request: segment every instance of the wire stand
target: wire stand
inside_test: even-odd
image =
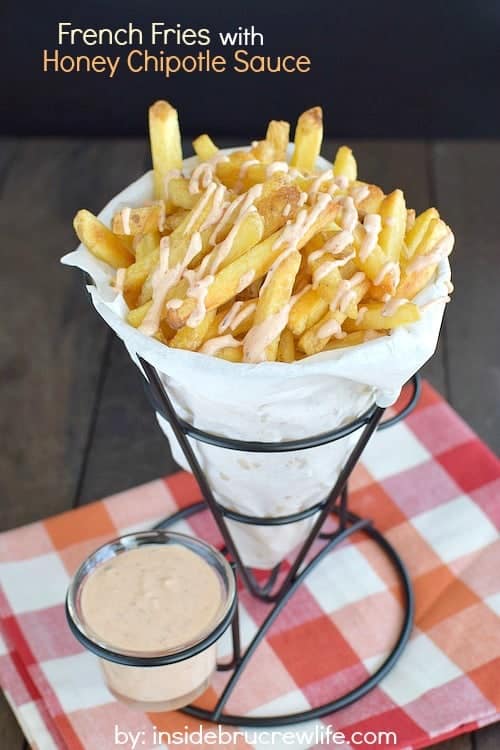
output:
[[[217,666],[220,671],[231,670],[232,674],[212,711],[192,705],[184,708],[183,712],[199,719],[223,724],[256,727],[276,727],[316,719],[348,706],[374,688],[394,666],[407,643],[413,623],[414,601],[410,578],[398,553],[368,519],[364,519],[348,510],[348,480],[372,434],[378,429],[385,429],[397,423],[411,412],[418,400],[421,388],[420,375],[416,375],[410,380],[413,390],[410,400],[398,414],[382,422],[383,408],[374,405],[356,420],[338,429],[308,438],[277,443],[235,440],[208,433],[189,424],[178,416],[155,368],[140,357],[140,362],[147,381],[147,392],[155,410],[168,421],[205,499],[181,510],[160,522],[155,528],[166,528],[199,512],[210,511],[224,541],[224,551],[232,562],[234,570],[251,594],[262,601],[274,605],[244,652],[241,648],[237,606],[231,625],[233,654],[229,662]],[[393,566],[401,583],[403,595],[403,621],[394,647],[379,668],[358,686],[336,699],[306,711],[274,716],[241,716],[224,712],[225,706],[256,649],[278,616],[307,576],[336,547],[358,531],[364,533],[378,545]],[[242,514],[225,508],[216,500],[188,438],[227,449],[264,453],[303,450],[333,442],[355,432],[362,431],[327,498],[304,510],[280,517],[261,517]],[[313,526],[281,583],[276,586],[282,563],[271,570],[265,582],[259,584],[251,571],[243,562],[226,523],[226,518],[238,523],[261,526],[280,526],[304,520],[316,515]],[[337,528],[332,532],[321,531],[329,515],[337,517]],[[306,560],[313,544],[318,538],[326,542],[311,559]]]

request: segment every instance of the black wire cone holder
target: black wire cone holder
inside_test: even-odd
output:
[[[235,573],[253,596],[273,606],[243,653],[241,646],[237,603],[231,620],[232,654],[230,661],[218,665],[218,671],[233,671],[212,711],[190,704],[181,711],[198,719],[229,725],[240,725],[252,727],[277,727],[319,718],[348,706],[373,689],[395,665],[409,638],[413,624],[414,600],[410,577],[400,556],[369,519],[364,519],[348,509],[348,480],[373,432],[390,427],[405,418],[414,408],[420,395],[421,379],[417,373],[411,380],[412,393],[408,402],[394,417],[381,421],[385,409],[374,405],[354,421],[338,429],[307,438],[276,443],[234,440],[200,430],[179,417],[155,368],[139,357],[146,380],[146,390],[154,408],[169,424],[199,485],[204,499],[178,511],[156,525],[155,529],[164,529],[199,512],[210,511],[224,541],[223,552],[229,556]],[[358,531],[364,533],[378,545],[395,569],[402,587],[403,603],[403,619],[396,642],[380,667],[360,684],[340,697],[305,711],[273,716],[243,716],[227,713],[224,709],[243,672],[263,638],[303,581],[332,550]],[[216,500],[188,438],[223,448],[242,451],[267,453],[303,450],[336,441],[358,430],[362,430],[331,491],[325,499],[302,511],[277,517],[262,517],[243,514],[227,509]],[[312,527],[283,580],[276,586],[283,561],[271,570],[265,582],[259,584],[251,571],[243,562],[226,523],[226,519],[243,524],[272,527],[298,522],[317,515]],[[337,527],[331,532],[321,531],[327,519],[331,514],[337,518]],[[318,539],[325,541],[323,547],[306,561],[313,544]]]

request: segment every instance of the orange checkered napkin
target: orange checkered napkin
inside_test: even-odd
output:
[[[375,690],[348,708],[305,726],[308,730],[329,725],[346,734],[345,748],[374,746],[348,743],[354,731],[396,731],[398,748],[417,748],[500,719],[500,463],[448,406],[427,384],[417,410],[403,423],[375,435],[351,481],[352,508],[373,519],[408,564],[416,594],[416,624],[409,645],[395,668]],[[178,712],[153,715],[137,713],[116,702],[105,687],[95,657],[81,648],[66,626],[63,605],[66,587],[77,566],[95,547],[122,533],[149,527],[161,518],[201,497],[192,476],[181,472],[90,505],[0,536],[0,677],[3,689],[29,741],[40,750],[111,750],[116,726],[140,739],[139,748],[167,747],[154,744],[153,727],[167,731],[200,728],[197,722]],[[303,710],[341,695],[376,669],[393,643],[400,623],[401,607],[396,577],[380,550],[360,534],[332,553],[313,573],[289,603],[261,645],[226,707],[233,713],[261,714]],[[268,608],[240,591],[242,641],[251,639]],[[214,524],[205,512],[177,527],[220,545]],[[228,677],[219,672],[201,703],[211,705]],[[256,736],[251,742],[239,737],[233,747],[264,748]],[[298,733],[295,748],[310,748],[315,744]],[[230,653],[229,638],[223,637],[221,655]]]

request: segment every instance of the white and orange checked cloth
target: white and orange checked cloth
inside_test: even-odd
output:
[[[500,463],[431,387],[425,384],[420,405],[406,421],[375,436],[351,482],[352,508],[371,518],[401,554],[411,572],[416,598],[416,624],[409,645],[395,668],[376,689],[350,707],[306,726],[331,725],[346,735],[345,748],[373,748],[373,744],[350,745],[353,731],[395,730],[398,748],[419,748],[500,719]],[[176,509],[199,499],[200,492],[189,474],[178,473],[70,512],[0,535],[0,622],[3,638],[0,650],[0,679],[4,691],[31,745],[39,750],[112,750],[115,727],[141,737],[138,748],[153,748],[153,727],[166,731],[199,729],[199,723],[179,712],[149,715],[135,712],[116,702],[103,684],[96,658],[82,648],[67,629],[63,603],[70,577],[85,557],[99,545],[124,532],[145,528]],[[300,711],[343,694],[375,669],[393,643],[400,621],[400,594],[394,571],[373,543],[359,534],[330,555],[300,588],[257,651],[226,708],[241,715]],[[240,591],[243,641],[251,639],[268,608]],[[219,544],[216,528],[206,512],[177,527]],[[227,679],[227,673],[218,673],[200,705],[211,705]],[[237,737],[231,747],[258,748],[265,746]],[[295,748],[312,747],[298,733]],[[228,638],[221,652],[231,651]]]

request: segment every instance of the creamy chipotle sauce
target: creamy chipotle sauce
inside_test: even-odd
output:
[[[101,639],[116,649],[150,652],[173,649],[200,638],[214,621],[222,603],[222,588],[216,572],[199,555],[178,544],[142,546],[119,554],[97,568],[89,577],[82,589],[81,600],[82,614],[90,629]]]

